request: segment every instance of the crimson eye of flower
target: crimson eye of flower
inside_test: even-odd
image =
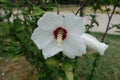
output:
[[[53,32],[54,38],[57,39],[59,35],[60,37],[61,35],[62,40],[66,39],[67,35],[67,30],[61,27],[56,28]]]

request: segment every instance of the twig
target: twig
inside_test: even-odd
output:
[[[106,11],[109,19],[110,15],[107,9],[108,9],[106,3],[105,4]]]
[[[59,6],[57,0],[55,0],[55,4],[57,5],[57,14],[59,14]]]
[[[106,36],[109,29],[109,26],[112,18],[117,6],[118,0],[117,0],[113,8],[113,10],[111,14],[108,18],[109,19],[107,25],[105,32],[102,38],[101,42],[104,42],[104,40]]]
[[[76,16],[80,11],[80,16],[83,16],[82,12],[83,14],[83,9],[84,9],[88,1],[86,0],[82,3],[82,6],[80,3],[80,7],[75,14]]]
[[[97,67],[98,66],[97,63],[100,57],[100,56],[97,52],[97,54],[93,63],[93,67],[91,71],[90,78],[90,80],[92,80],[93,77]]]
[[[97,18],[96,17],[96,10],[95,12],[94,10],[94,15],[95,17],[93,18],[92,19],[90,24],[90,28],[89,29],[93,27],[95,26],[93,26],[94,22],[93,19]],[[88,31],[89,31],[89,30],[88,29]]]
[[[115,28],[115,26],[111,26],[113,27],[109,27],[108,30]]]

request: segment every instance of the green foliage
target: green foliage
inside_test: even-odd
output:
[[[0,33],[1,31],[0,36],[8,35],[10,30],[9,31],[10,27],[9,24],[6,22],[0,22],[0,27],[1,25],[0,29]]]
[[[116,24],[112,26],[112,28],[116,27],[118,30],[116,32],[120,33],[120,24]]]
[[[74,76],[73,71],[73,65],[70,61],[70,64],[68,60],[67,62],[64,62],[62,66],[62,68],[65,72],[65,74],[68,80],[73,80]]]
[[[34,8],[33,6],[33,11],[31,15],[34,16],[42,15],[45,11],[40,8],[39,6],[35,6]]]
[[[117,24],[112,26],[115,27],[119,29],[120,29],[120,24]]]

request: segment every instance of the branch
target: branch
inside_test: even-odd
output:
[[[106,11],[109,19],[110,15],[107,9],[108,9],[106,3],[105,4]]]
[[[59,14],[59,6],[57,0],[55,0],[55,4],[57,5],[57,14]]]
[[[82,14],[83,10],[85,7],[88,1],[86,0],[81,4],[83,5],[80,5],[80,7],[75,14],[76,16],[80,11],[80,16],[84,16]]]
[[[101,42],[104,42],[105,36],[106,38],[107,33],[109,30],[109,26],[112,18],[117,6],[118,2],[118,0],[117,0],[114,6],[111,14],[108,18],[109,19],[107,25],[106,30],[102,38]]]

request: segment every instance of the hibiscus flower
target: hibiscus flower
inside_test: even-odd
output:
[[[85,31],[85,23],[82,17],[75,16],[74,14],[69,14],[65,15],[53,13],[52,12],[48,12],[44,14],[43,17],[40,18],[37,23],[38,27],[36,28],[32,34],[31,38],[40,50],[41,48],[45,59],[49,57],[51,57],[55,55],[61,51],[67,56],[70,58],[75,58],[77,56],[81,56],[86,53],[86,46],[95,51],[99,52],[100,54],[104,54],[104,52],[107,48],[108,46],[106,44],[99,42],[96,38],[91,35],[84,33]]]

